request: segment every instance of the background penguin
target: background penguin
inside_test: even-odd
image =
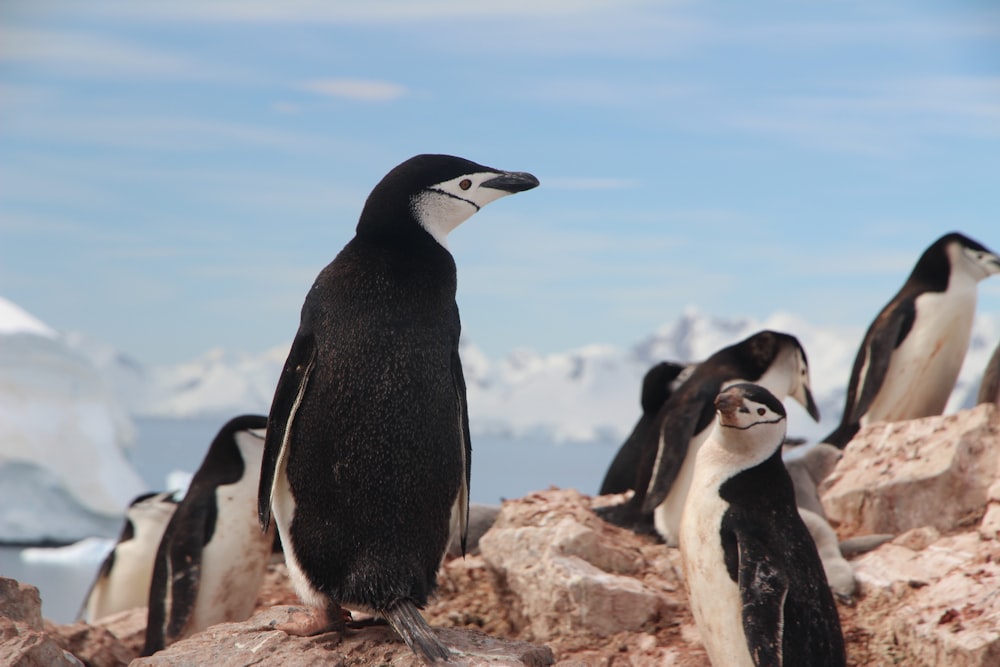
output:
[[[180,639],[222,622],[245,620],[251,614],[274,544],[274,531],[260,532],[255,515],[257,488],[263,451],[266,416],[245,415],[234,418],[224,425],[214,439],[201,465],[192,478],[187,492],[167,526],[157,552],[149,595],[149,611],[143,655],[149,655]]]
[[[635,488],[644,443],[649,439],[650,429],[654,427],[656,414],[676,388],[680,386],[693,369],[693,365],[663,361],[649,369],[643,379],[640,397],[642,413],[631,433],[621,446],[608,469],[600,488],[599,495],[623,493]],[[652,460],[643,469],[652,470]],[[640,484],[648,484],[648,477],[644,482],[640,480]]]
[[[942,237],[925,250],[902,288],[882,310],[867,330],[853,365],[843,414],[839,426],[823,441],[843,449],[862,426],[876,422],[905,420],[941,414],[953,389],[968,348],[976,303],[978,282],[1000,271],[1000,257],[977,242],[956,232]]]
[[[819,497],[818,490],[819,484],[832,473],[842,456],[841,450],[826,443],[817,443],[801,453],[797,453],[784,458],[784,462],[794,485],[797,506],[810,511],[822,517],[826,516]]]
[[[803,665],[814,667],[846,665],[846,656],[838,613],[816,547],[795,506],[793,486],[780,457],[786,422],[785,407],[772,393],[757,385],[743,383],[726,388],[714,401],[719,417],[708,439],[699,451],[680,531],[680,547],[694,617],[712,664],[721,667]]]
[[[103,562],[85,598],[80,617],[90,623],[120,611],[148,605],[154,560],[164,531],[177,506],[173,492],[143,494],[134,499],[127,510],[122,531],[117,542]]]
[[[436,574],[448,544],[451,524],[465,539],[471,458],[465,383],[458,351],[460,324],[456,301],[456,270],[445,235],[484,206],[500,197],[536,187],[539,181],[530,174],[501,171],[448,155],[419,155],[394,168],[374,187],[363,208],[354,237],[318,276],[303,305],[300,326],[280,378],[271,407],[259,497],[259,522],[268,527],[273,508],[292,581],[301,599],[316,609],[314,623],[286,629],[303,635],[338,626],[341,604],[386,618],[415,653],[430,661],[448,658],[449,652],[418,613],[436,584]]]
[[[981,384],[977,396],[977,404],[988,403],[993,403],[1000,407],[1000,344],[998,344],[991,357],[985,369],[981,380]]]
[[[598,513],[607,520],[643,533],[652,517],[657,533],[671,546],[677,545],[677,532],[697,449],[708,433],[714,420],[713,400],[724,385],[744,381],[758,382],[780,396],[790,396],[801,403],[815,420],[819,414],[810,390],[808,365],[803,347],[793,335],[765,330],[720,350],[695,367],[689,378],[675,391],[662,407],[656,418],[656,425],[645,445],[654,454],[646,459],[652,463],[649,469],[638,471],[637,480],[649,479],[648,484],[637,484],[635,494],[623,505]]]

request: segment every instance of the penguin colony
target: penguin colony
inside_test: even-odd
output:
[[[308,621],[280,628],[303,635],[356,627],[349,610],[362,611],[389,622],[414,653],[430,664],[454,657],[420,615],[446,550],[463,555],[470,524],[471,444],[465,384],[458,349],[460,330],[455,263],[447,247],[447,235],[489,202],[540,184],[530,173],[502,171],[448,155],[418,155],[392,169],[373,189],[361,212],[354,237],[319,275],[305,299],[298,329],[266,416],[244,415],[223,425],[179,504],[169,493],[143,495],[130,506],[121,535],[89,590],[82,613],[90,620],[149,603],[144,656],[215,623],[248,618],[278,531],[294,589],[315,614]],[[836,430],[795,463],[781,460],[787,417],[780,398],[792,397],[817,421],[805,351],[794,335],[762,331],[699,362],[662,361],[647,372],[640,393],[641,416],[609,466],[599,493],[633,493],[624,503],[598,510],[607,521],[658,537],[681,551],[695,619],[713,665],[845,665],[844,644],[833,594],[850,598],[854,577],[819,506],[816,486],[836,464],[840,451],[863,425],[941,413],[968,349],[978,281],[1000,272],[1000,257],[972,239],[953,232],[937,240],[922,255],[905,283],[868,328],[852,370],[842,419]],[[980,400],[997,400],[998,350]],[[474,533],[486,531],[497,508],[485,508]]]

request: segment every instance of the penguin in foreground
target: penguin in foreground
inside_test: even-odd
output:
[[[281,629],[299,635],[344,628],[342,605],[386,619],[416,654],[429,662],[449,659],[450,653],[417,611],[426,604],[453,530],[465,538],[468,515],[471,452],[465,384],[459,354],[460,319],[456,301],[456,267],[445,241],[448,233],[487,204],[503,196],[537,187],[538,181],[532,174],[503,171],[447,155],[417,155],[394,168],[375,186],[363,207],[354,237],[317,278],[303,305],[300,325],[277,385],[270,413],[259,493],[259,517],[262,528],[277,523],[291,579],[300,598],[315,610],[311,621]]]
[[[105,558],[85,598],[79,617],[88,622],[93,623],[107,616],[129,609],[148,606],[150,585],[155,557],[164,531],[178,504],[172,492],[142,494],[134,499],[127,510],[122,531],[115,545]]]
[[[863,339],[852,368],[843,415],[839,426],[823,441],[842,449],[862,427],[870,423],[899,421],[941,414],[952,392],[968,348],[976,305],[978,281],[1000,272],[1000,257],[977,242],[959,233],[949,233],[939,239],[924,251],[904,285],[873,321]]]
[[[230,420],[219,431],[166,528],[157,552],[149,594],[149,610],[143,655],[150,655],[176,641],[218,623],[244,620],[250,616],[274,545],[274,531],[261,532],[257,524],[256,499],[267,417],[256,415],[243,415]]]
[[[640,403],[642,414],[632,431],[618,451],[607,471],[599,491],[599,495],[619,494],[634,489],[637,482],[636,476],[641,465],[640,461],[643,453],[643,445],[649,438],[650,429],[654,427],[656,414],[674,391],[680,386],[693,370],[693,365],[682,364],[668,361],[663,361],[650,368],[644,376],[640,396]],[[648,479],[638,483],[648,484]],[[652,469],[650,463],[644,469]]]
[[[699,451],[680,529],[680,549],[694,617],[711,662],[718,667],[771,667],[807,665],[814,667],[843,667],[847,660],[837,608],[813,540],[796,508],[792,483],[781,459],[781,445],[786,429],[786,409],[773,394],[757,384],[741,383],[723,390],[714,401],[718,416],[711,434]]]
[[[757,382],[781,397],[790,396],[802,404],[813,418],[818,420],[819,413],[811,392],[808,365],[804,349],[796,338],[788,334],[765,330],[720,350],[694,368],[690,376],[668,399],[656,416],[656,425],[644,446],[650,450],[644,459],[649,468],[638,470],[636,492],[626,503],[600,515],[608,521],[643,532],[652,517],[657,532],[669,546],[677,546],[677,533],[697,450],[708,434],[714,420],[713,399],[725,385],[745,381]]]

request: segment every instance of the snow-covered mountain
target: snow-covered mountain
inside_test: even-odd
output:
[[[863,330],[818,327],[789,314],[777,313],[762,321],[745,318],[717,318],[689,309],[674,321],[626,348],[595,344],[559,353],[539,354],[529,349],[518,349],[501,359],[490,359],[472,341],[463,340],[461,351],[468,390],[473,433],[518,437],[539,436],[562,441],[618,440],[628,434],[639,415],[639,388],[646,369],[661,360],[701,361],[717,350],[765,328],[791,333],[799,338],[808,353],[814,394],[824,420],[816,425],[796,403],[789,402],[789,434],[815,439],[826,435],[840,419],[847,379]],[[71,334],[63,339],[97,366],[132,415],[165,417],[226,416],[244,412],[266,413],[289,346],[281,346],[253,355],[214,350],[197,359],[175,366],[147,367],[85,337]],[[983,369],[1000,336],[1000,318],[981,314],[976,320],[970,349],[948,410],[972,406]]]

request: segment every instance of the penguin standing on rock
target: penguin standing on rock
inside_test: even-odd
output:
[[[178,505],[171,492],[143,494],[134,499],[127,510],[124,525],[118,540],[103,562],[86,596],[80,617],[91,623],[115,613],[129,609],[148,606],[150,585],[156,553],[166,527]]]
[[[143,655],[151,655],[172,643],[218,623],[244,620],[250,616],[274,546],[274,531],[261,532],[257,524],[256,495],[264,444],[265,416],[245,415],[230,420],[219,431],[166,528],[157,552],[149,594],[148,620]]]
[[[925,250],[901,289],[882,310],[867,330],[853,365],[841,424],[823,441],[843,449],[861,427],[871,423],[899,421],[941,414],[952,392],[968,348],[976,303],[978,282],[1000,271],[1000,257],[977,242],[959,233],[948,233]]]
[[[459,354],[460,319],[456,302],[456,266],[445,242],[448,233],[487,204],[503,196],[537,187],[539,181],[531,174],[503,171],[447,155],[419,155],[395,167],[375,186],[364,205],[354,237],[318,276],[303,305],[300,325],[277,386],[271,408],[259,490],[259,521],[265,529],[275,517],[291,579],[301,599],[314,608],[315,617],[285,630],[299,635],[344,628],[341,605],[385,618],[414,652],[430,662],[448,659],[450,654],[417,610],[426,604],[453,529],[464,537],[467,525],[471,454],[465,384]]]
[[[783,405],[774,395],[759,385],[743,383],[727,387],[714,401],[719,416],[708,439],[699,450],[680,529],[680,548],[695,621],[712,664],[718,667],[773,667],[803,665],[814,667],[843,667],[846,663],[845,647],[837,610],[817,548],[797,509],[791,480],[781,460],[781,445],[785,434],[786,414]]]

